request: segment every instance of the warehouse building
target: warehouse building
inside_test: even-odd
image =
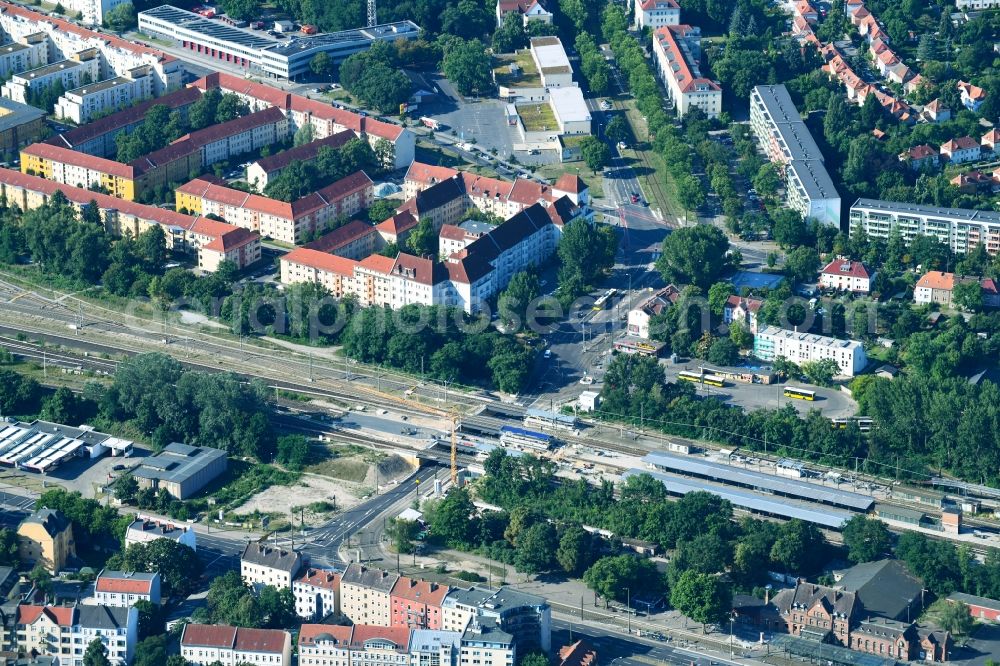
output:
[[[195,447],[179,443],[171,443],[160,454],[145,459],[132,473],[139,483],[140,488],[165,489],[174,497],[181,500],[191,497],[227,469],[227,456],[224,450],[202,447]]]

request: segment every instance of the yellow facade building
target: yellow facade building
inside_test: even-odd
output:
[[[19,558],[22,563],[31,567],[40,564],[51,572],[56,573],[65,567],[69,558],[76,556],[75,545],[71,522],[60,512],[48,509],[40,509],[24,520],[18,528]]]

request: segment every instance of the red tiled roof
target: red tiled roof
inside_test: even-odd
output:
[[[938,150],[927,144],[922,144],[911,148],[908,152],[908,154],[911,159],[918,160],[938,155]]]
[[[334,591],[338,591],[340,583],[340,575],[332,571],[320,569],[305,568],[295,582],[303,583],[309,585]],[[326,625],[316,625],[320,627]]]
[[[978,100],[985,99],[986,95],[984,89],[967,82],[959,81],[956,86],[972,100]]]
[[[106,33],[99,33],[89,30],[69,21],[36,12],[18,5],[7,2],[0,2],[0,12],[7,13],[34,21],[52,24],[61,32],[71,33],[86,38],[94,38],[102,41],[116,48],[128,51],[138,55],[150,55],[157,61],[163,63],[175,61],[174,57],[156,49]]]
[[[440,265],[435,260],[400,252],[397,256],[391,270],[394,275],[402,276],[424,285],[431,286],[441,281],[443,271],[439,270]]]
[[[392,270],[395,260],[394,258],[388,257],[382,255],[374,254],[362,260],[359,265],[364,268],[388,275]]]
[[[323,252],[331,252],[344,246],[366,235],[377,233],[372,225],[360,220],[353,220],[322,236],[316,240],[304,245],[305,248],[317,250]]]
[[[672,9],[679,9],[680,7],[678,3],[674,0],[641,0],[641,7],[643,11],[648,11],[659,8],[663,8],[665,6]]]
[[[322,147],[339,148],[357,136],[350,130],[344,130],[333,134],[323,139],[316,140],[257,160],[255,164],[266,173],[271,173],[287,167],[292,161],[307,161],[313,159]]]
[[[67,148],[46,143],[36,143],[21,149],[21,153],[41,158],[46,160],[88,169],[127,179],[134,179],[136,175],[135,170],[132,166],[123,164],[116,161],[94,156]]]
[[[941,152],[953,152],[956,150],[969,149],[978,147],[981,145],[970,137],[964,136],[949,141],[941,146]]]
[[[658,28],[654,33],[654,37],[669,56],[673,70],[673,76],[682,92],[687,92],[693,89],[697,85],[706,85],[712,90],[720,90],[719,86],[715,82],[703,77],[695,77],[676,39],[682,36],[693,28],[688,25],[671,25]]]
[[[538,0],[499,0],[498,4],[501,13],[506,13],[514,11],[518,11],[523,14],[532,8],[534,5],[539,4]]]
[[[326,207],[358,192],[373,187],[373,182],[364,171],[357,171],[339,180],[293,202],[291,208],[293,216],[298,217]]]
[[[556,182],[553,188],[555,190],[578,194],[587,189],[587,187],[579,176],[574,174],[564,173]]]
[[[348,626],[317,624],[303,624],[300,629],[298,641],[298,646],[313,646],[317,641],[332,640],[337,644],[350,645],[354,627]]]
[[[755,314],[763,305],[763,300],[752,298],[746,298],[735,295],[730,295],[726,302],[726,307],[735,308],[741,308]]]
[[[218,236],[210,242],[204,245],[204,249],[223,253],[253,243],[259,239],[259,234],[242,227],[237,228]]]
[[[67,606],[44,606],[29,604],[22,604],[18,606],[18,624],[32,624],[40,618],[44,613],[51,621],[60,626],[72,626],[73,622],[73,614],[74,608]]]
[[[353,260],[317,250],[302,247],[295,249],[279,258],[283,261],[293,263],[323,271],[338,274],[349,277],[353,275],[354,269],[360,263]],[[391,262],[389,258],[383,257]]]
[[[508,197],[510,200],[525,206],[529,206],[534,204],[541,200],[551,200],[549,187],[528,179],[518,178],[513,184]]]
[[[398,646],[402,650],[406,650],[409,642],[410,630],[408,627],[385,627],[370,625],[354,625],[354,629],[351,641],[352,646],[358,648],[363,647],[368,640],[379,639],[391,642]]]
[[[433,184],[448,179],[460,173],[459,171],[448,167],[433,165],[415,161],[411,163],[406,173],[405,180],[428,184]]]
[[[448,586],[401,576],[395,584],[391,592],[391,596],[410,601],[419,602],[438,607],[450,590]]]
[[[134,578],[110,577],[102,575],[97,578],[95,590],[99,592],[103,592],[125,594],[150,594],[152,590],[152,579],[147,579],[143,580]]]
[[[598,656],[596,650],[589,644],[585,641],[581,640],[574,643],[560,648],[559,653],[559,666],[595,666],[598,662]]]
[[[862,262],[839,258],[833,260],[822,270],[822,274],[840,276],[846,276],[860,278],[870,278],[870,273],[866,266]]]
[[[376,229],[382,232],[392,235],[398,235],[416,226],[419,222],[408,209],[401,212],[376,225]]]
[[[190,85],[206,90],[217,87],[265,102],[284,111],[303,114],[329,121],[360,134],[364,133],[395,142],[404,131],[402,127],[333,107],[324,103],[275,89],[270,86],[220,72],[216,72],[195,81]]]
[[[995,128],[984,134],[981,138],[981,143],[984,145],[994,145],[1000,142],[1000,131]]]
[[[446,224],[441,227],[439,234],[439,238],[443,238],[449,240],[460,241],[465,240],[468,236],[467,231],[456,225]]]
[[[283,652],[285,639],[288,635],[285,631],[279,630],[244,628],[237,628],[236,639],[234,649],[238,651],[264,653],[272,653],[279,654]]]
[[[226,648],[246,652],[282,653],[286,632],[279,630],[239,628],[230,626],[217,625],[187,624],[184,629],[181,640],[181,645],[187,647],[207,647]]]
[[[952,273],[948,273],[939,271],[928,271],[916,282],[916,287],[928,288],[938,290],[945,290],[949,291],[953,289],[956,276]]]

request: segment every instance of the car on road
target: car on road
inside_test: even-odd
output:
[[[122,464],[117,464],[112,467],[113,472],[114,471],[122,471],[126,469],[126,465]]]
[[[579,381],[580,384],[587,385],[592,385],[594,382],[594,377],[584,376]]]
[[[631,202],[631,203],[635,204],[639,203],[640,199],[639,195],[638,194],[633,192],[630,196]]]
[[[552,353],[550,349],[546,349],[543,354],[543,358],[547,359],[551,359]]]

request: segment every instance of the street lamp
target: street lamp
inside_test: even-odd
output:
[[[627,595],[627,606],[626,610],[627,614],[627,629],[629,634],[631,635],[631,615],[630,592],[630,588],[625,588]]]

